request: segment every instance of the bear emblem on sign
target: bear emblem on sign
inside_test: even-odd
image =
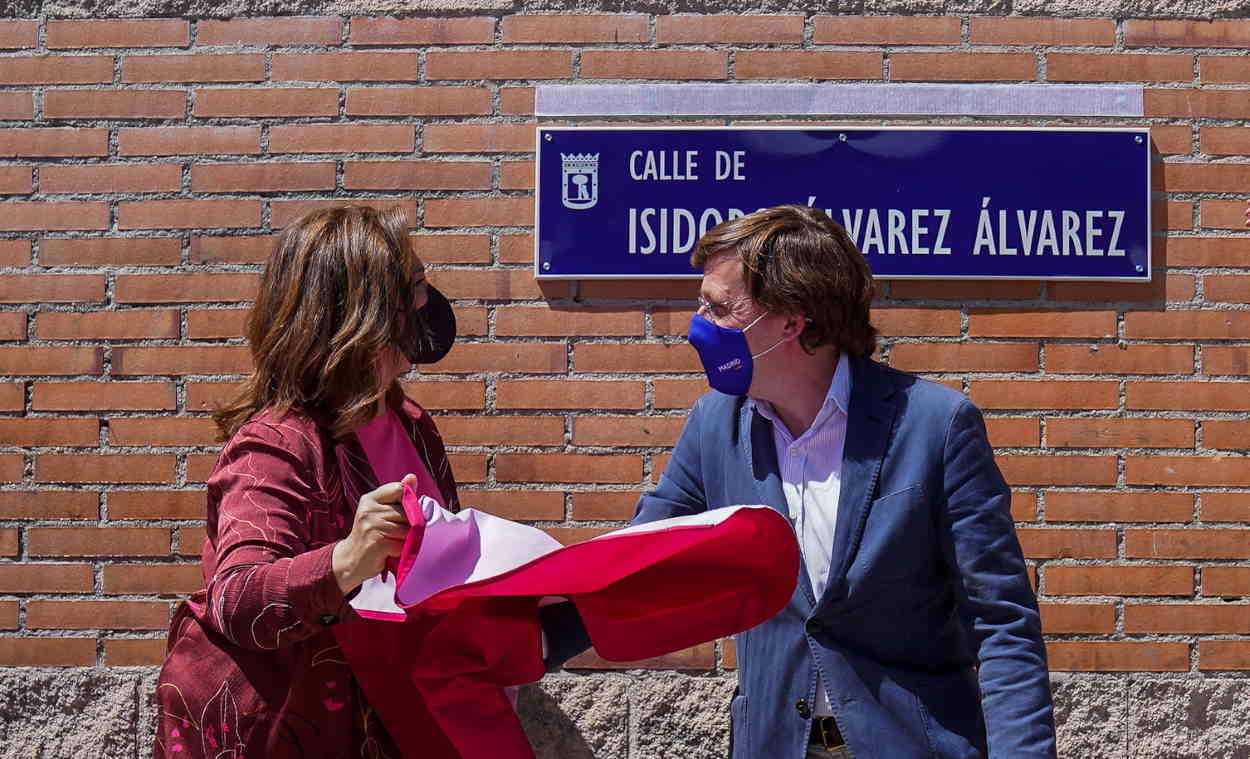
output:
[[[564,207],[575,210],[584,210],[595,206],[598,199],[598,170],[599,154],[561,154],[562,170],[562,200]]]

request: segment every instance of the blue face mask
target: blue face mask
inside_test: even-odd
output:
[[[780,340],[762,352],[752,355],[745,336],[746,331],[755,325],[765,314],[761,315],[743,329],[720,327],[697,312],[692,318],[687,339],[697,351],[711,387],[722,393],[739,396],[746,395],[752,383],[754,359],[765,355],[781,344]]]

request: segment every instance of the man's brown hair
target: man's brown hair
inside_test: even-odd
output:
[[[237,398],[213,414],[222,436],[228,438],[252,415],[266,408],[281,414],[296,406],[325,414],[335,437],[341,437],[374,415],[378,401],[385,396],[394,404],[402,393],[395,382],[384,386],[377,365],[387,349],[411,344],[416,338],[415,288],[424,270],[412,249],[403,212],[396,209],[380,211],[367,207],[347,206],[310,212],[285,228],[268,258],[246,328],[254,369]]]
[[[875,350],[877,330],[870,324],[870,307],[874,289],[872,276],[865,258],[843,228],[820,209],[796,205],[781,205],[724,221],[711,229],[699,240],[691,259],[692,266],[702,269],[710,257],[727,251],[737,254],[742,260],[747,291],[751,298],[770,311],[793,312],[809,318],[800,338],[800,345],[809,352],[822,345],[831,345],[851,356],[868,356]]]

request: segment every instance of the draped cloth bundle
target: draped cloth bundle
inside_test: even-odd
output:
[[[533,753],[504,688],[538,681],[544,673],[538,606],[559,597],[575,604],[597,653],[609,661],[632,661],[665,654],[752,627],[779,613],[794,591],[801,562],[793,529],[783,515],[767,506],[739,506],[627,528],[564,547],[541,530],[470,509],[451,514],[432,494],[438,493],[427,473],[419,472],[416,488],[405,487],[402,506],[412,527],[393,571],[368,581],[351,603],[361,617],[335,626],[336,636],[369,701],[406,755],[439,759],[532,759]]]

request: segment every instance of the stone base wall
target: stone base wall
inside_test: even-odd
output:
[[[720,759],[728,753],[728,705],[736,678],[653,673],[589,674],[558,673],[522,690],[518,706],[538,759]],[[1053,675],[1060,759],[1246,759],[1250,754],[1250,678],[1126,675]],[[156,667],[58,669],[0,668],[0,759],[141,759],[150,756],[153,718],[151,695],[155,684]]]

